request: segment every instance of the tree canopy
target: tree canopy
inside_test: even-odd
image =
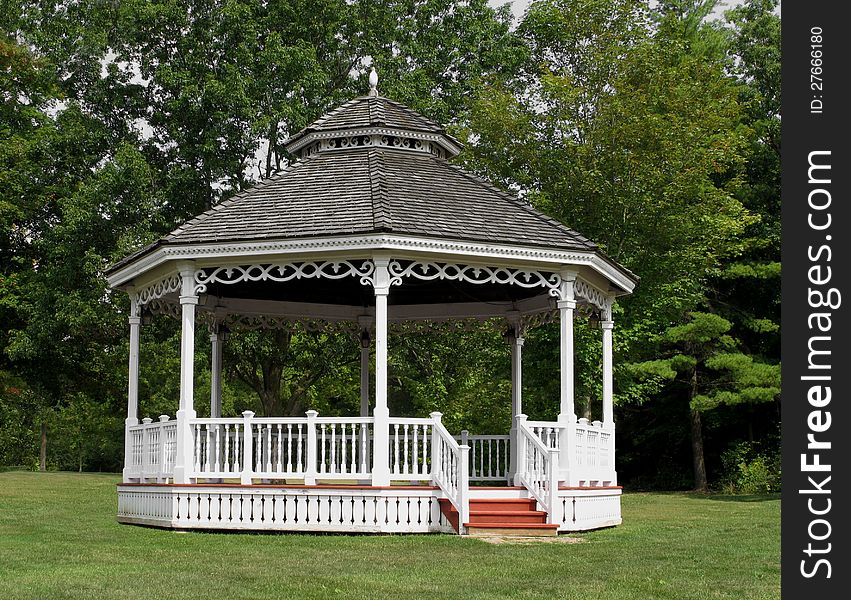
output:
[[[750,0],[712,22],[713,0],[675,0],[652,4],[637,0],[537,0],[515,24],[507,6],[495,10],[484,0],[320,0],[167,0],[108,3],[35,0],[22,7],[0,4],[0,221],[4,230],[0,253],[0,464],[36,464],[39,433],[51,428],[49,466],[112,470],[119,466],[125,395],[127,298],[108,289],[103,274],[108,265],[173,229],[177,224],[287,166],[283,141],[334,105],[365,91],[369,66],[379,68],[382,92],[445,124],[467,144],[462,165],[523,196],[540,209],[595,240],[607,254],[642,277],[635,294],[616,306],[615,355],[620,472],[636,485],[686,486],[695,460],[684,460],[697,441],[706,445],[706,472],[691,482],[699,488],[720,477],[720,453],[743,441],[764,443],[765,451],[776,451],[779,345],[780,32],[775,0]],[[508,348],[502,336],[490,330],[463,332],[449,330],[408,335],[391,346],[391,405],[401,415],[443,410],[448,424],[482,432],[506,431],[510,423]],[[225,412],[250,408],[262,414],[300,413],[310,406],[336,415],[354,413],[358,404],[357,343],[345,336],[297,331],[234,336],[228,344]],[[177,396],[178,331],[167,319],[143,328],[141,408],[154,414],[172,412]],[[533,416],[551,419],[557,410],[557,330],[545,325],[529,334],[526,348],[524,404]],[[600,333],[582,316],[576,329],[577,406],[588,415],[600,408]],[[208,347],[198,346],[198,397],[207,383]],[[669,470],[660,469],[656,458],[671,457]]]

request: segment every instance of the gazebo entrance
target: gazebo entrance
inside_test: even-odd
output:
[[[615,437],[612,404],[612,302],[635,286],[636,279],[580,235],[446,162],[461,146],[438,125],[372,91],[340,107],[290,139],[288,149],[301,158],[281,174],[215,207],[110,270],[109,282],[131,295],[129,384],[124,479],[119,489],[119,521],[179,528],[264,529],[305,531],[416,532],[572,531],[620,524],[620,495],[614,463]],[[512,349],[512,422],[509,436],[452,434],[444,427],[439,412],[422,418],[391,417],[387,402],[387,349],[396,324],[441,322],[457,319],[502,322]],[[257,417],[248,410],[239,418],[221,418],[221,350],[226,331],[287,326],[295,322],[355,333],[361,340],[361,416],[325,417],[309,410],[304,417]],[[175,316],[182,322],[179,408],[175,416],[138,419],[139,330],[143,310]],[[529,422],[522,410],[521,380],[523,337],[528,328],[556,319],[560,324],[559,418],[552,422]],[[573,316],[579,302],[600,315],[603,350],[602,420],[592,422],[575,416],[573,387]],[[194,408],[194,354],[197,323],[208,325],[212,344],[211,415],[199,418]],[[375,353],[374,407],[369,415],[369,362]]]

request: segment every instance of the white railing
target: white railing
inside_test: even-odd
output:
[[[511,465],[511,441],[509,435],[469,435],[466,431],[462,431],[460,436],[453,436],[461,445],[469,445],[470,449],[469,466],[469,478],[471,482],[506,481],[509,476]]]
[[[317,439],[319,446],[317,454],[317,476],[326,479],[366,479],[370,477],[372,466],[372,431],[374,419],[370,417],[348,418],[323,417],[314,419],[318,428]]]
[[[441,422],[442,414],[434,411],[431,416],[433,422],[432,451],[432,479],[444,492],[459,514],[459,533],[462,533],[465,523],[469,522],[469,476],[468,472],[469,446],[459,445],[446,429]]]
[[[527,426],[533,434],[537,436],[546,446],[551,448],[560,449],[560,440],[562,432],[566,427],[566,423],[542,421],[526,421]]]
[[[425,481],[431,479],[431,460],[430,447],[432,443],[434,422],[431,418],[390,418],[389,453],[389,462],[392,480]]]
[[[546,445],[526,424],[526,415],[516,416],[519,442],[518,451],[518,472],[521,482],[535,498],[540,505],[548,514],[548,523],[557,523],[561,517],[558,513],[558,479],[559,475],[558,458],[559,450]]]
[[[604,427],[600,420],[589,423],[588,419],[580,418],[575,426],[574,433],[574,467],[577,478],[589,485],[591,481],[598,483],[612,479],[614,471],[614,430]]]
[[[153,422],[151,418],[142,419],[142,424],[130,426],[126,434],[130,436],[130,476],[137,478],[141,481],[148,479],[154,479],[162,483],[173,476],[173,472],[176,454],[176,443],[177,421],[169,421],[169,416],[161,415],[158,422]]]

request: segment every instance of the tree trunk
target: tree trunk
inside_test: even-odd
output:
[[[42,473],[46,471],[47,443],[47,425],[45,421],[42,421],[40,428],[40,440],[39,469]]]
[[[691,409],[690,413],[691,421],[691,440],[693,459],[694,483],[694,491],[706,492],[708,488],[704,457],[701,416],[699,410]]]
[[[694,482],[694,490],[700,492],[706,492],[708,488],[704,457],[704,449],[702,431],[702,424],[700,412],[694,408],[690,408],[691,434],[691,440],[693,460]],[[698,386],[697,369],[694,369],[691,380],[690,403],[697,394]]]

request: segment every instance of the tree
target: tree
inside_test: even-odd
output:
[[[751,357],[736,351],[736,342],[729,334],[731,323],[720,316],[708,313],[690,312],[688,323],[671,327],[658,337],[668,357],[630,365],[631,373],[641,379],[648,377],[679,382],[684,385],[689,405],[694,490],[707,491],[708,485],[704,455],[702,413],[724,404],[732,405],[773,401],[779,393],[780,377],[779,366],[755,362]],[[720,378],[715,372],[722,372]]]

